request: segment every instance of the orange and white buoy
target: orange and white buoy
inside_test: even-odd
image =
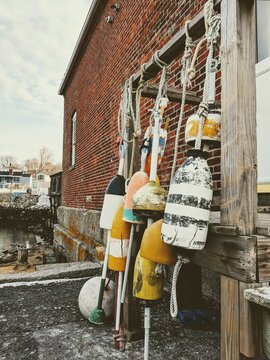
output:
[[[129,241],[131,224],[123,220],[123,206],[120,206],[118,209],[113,222],[111,236],[111,240],[109,252],[108,268],[114,271],[124,271],[125,269]]]

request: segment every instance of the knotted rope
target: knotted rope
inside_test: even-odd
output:
[[[189,263],[189,259],[188,258],[181,255],[178,255],[178,259],[175,265],[174,270],[172,282],[171,296],[170,301],[170,312],[172,317],[174,318],[177,316],[178,310],[177,297],[176,290],[179,273],[183,264],[185,264]]]
[[[220,33],[221,19],[220,15],[214,11],[214,0],[209,0],[205,5],[204,10],[205,26],[206,30],[205,37],[209,50],[206,63],[206,72],[202,102],[200,104],[197,113],[199,117],[199,126],[197,135],[195,143],[195,149],[201,149],[201,142],[203,134],[204,122],[208,115],[209,107],[208,103],[209,99],[209,78],[211,70],[212,62],[214,54],[214,50],[219,48]]]
[[[190,67],[191,60],[192,56],[192,49],[194,46],[192,39],[189,35],[188,31],[188,27],[189,21],[187,21],[185,25],[185,29],[186,37],[184,54],[181,61],[182,67],[181,74],[182,96],[180,111],[180,113],[178,123],[175,140],[175,144],[173,162],[171,172],[171,182],[174,175],[175,171],[177,156],[178,147],[179,141],[179,137],[182,124],[182,122],[184,114],[184,110],[186,98],[186,93],[187,89],[191,84],[190,75],[189,77],[188,70]]]

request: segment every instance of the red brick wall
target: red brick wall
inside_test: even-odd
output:
[[[64,114],[64,137],[62,205],[92,209],[101,209],[105,189],[109,181],[117,171],[118,165],[118,151],[116,143],[117,133],[117,116],[123,82],[133,73],[140,69],[140,65],[150,59],[154,53],[164,45],[175,33],[179,31],[187,19],[193,17],[199,12],[206,1],[196,0],[144,0],[138,1],[122,0],[120,12],[114,12],[110,6],[116,1],[109,1],[89,41],[84,54],[64,95],[65,99]],[[171,119],[167,147],[159,173],[163,185],[168,186],[170,177],[170,168],[172,163],[175,135],[179,113],[180,104],[170,103],[164,116]],[[71,118],[75,109],[77,113],[76,163],[74,169],[70,169],[70,160]],[[215,150],[209,159],[214,181],[214,197],[219,195],[220,180],[219,150]],[[203,49],[199,56],[196,75],[198,79],[194,86],[194,90],[201,94],[203,86],[205,59],[206,54]],[[170,66],[170,86],[179,87],[180,81],[180,57]],[[142,99],[142,122],[144,129],[148,124],[148,114],[147,109],[152,108],[153,100]],[[179,148],[178,165],[185,159],[187,147],[183,140],[185,120],[181,131],[182,137]],[[186,105],[186,117],[194,112],[196,108]],[[110,14],[114,15],[114,20],[112,24],[105,22],[105,17]],[[86,202],[86,196],[92,195],[91,202]],[[220,92],[220,82],[217,90]]]

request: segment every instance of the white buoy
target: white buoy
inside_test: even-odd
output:
[[[203,152],[200,150],[191,150],[189,156],[176,172],[171,183],[163,220],[162,229],[162,237],[163,241],[169,244],[184,248],[196,250],[202,250],[206,242],[212,197],[212,176],[207,162],[203,157]]]
[[[98,300],[99,292],[101,277],[93,277],[87,281],[83,286],[79,294],[78,301],[80,311],[85,318],[88,319],[89,315],[96,307]],[[106,283],[110,282],[105,288],[103,295],[102,307],[103,307],[105,313],[105,317],[107,318],[113,315],[114,309],[114,291],[115,285],[113,281],[106,278]]]

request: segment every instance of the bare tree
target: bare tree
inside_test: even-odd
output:
[[[16,158],[14,156],[8,155],[1,155],[0,158],[0,163],[1,167],[7,168],[11,166],[12,167],[19,167],[19,165]]]
[[[38,169],[40,172],[45,170],[46,165],[51,162],[52,158],[53,158],[53,154],[51,150],[50,149],[46,147],[42,147],[39,152],[39,167]]]
[[[36,173],[38,171],[39,167],[39,160],[36,158],[31,158],[33,159],[28,159],[24,161],[24,168],[27,172],[32,173]]]

